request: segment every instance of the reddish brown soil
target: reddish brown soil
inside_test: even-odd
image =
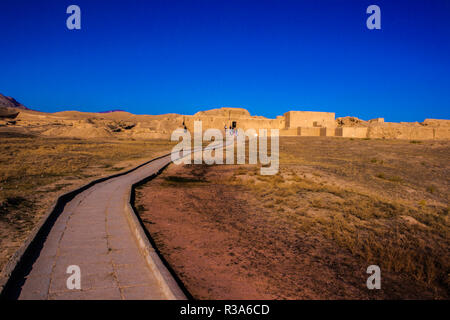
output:
[[[158,248],[194,298],[201,299],[391,299],[432,298],[433,294],[425,285],[412,281],[402,274],[382,272],[383,290],[368,290],[366,286],[366,262],[321,236],[298,230],[295,225],[278,218],[279,213],[268,210],[262,206],[254,195],[241,186],[224,185],[220,182],[232,175],[237,166],[179,166],[171,165],[164,173],[137,190],[137,208],[146,227],[154,239]]]

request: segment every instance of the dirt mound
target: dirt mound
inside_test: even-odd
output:
[[[111,137],[111,133],[107,129],[103,128],[95,127],[91,125],[83,124],[85,125],[69,126],[65,126],[55,127],[40,133],[45,136],[60,137],[85,138],[102,138]]]
[[[19,112],[14,109],[10,108],[2,107],[0,107],[0,119],[15,119],[19,114]]]
[[[219,109],[214,109],[203,111],[198,112],[193,116],[212,116],[227,117],[231,116],[232,117],[251,117],[250,113],[245,109],[241,108],[221,108]]]
[[[342,126],[349,127],[361,127],[361,126],[365,127],[369,126],[369,122],[367,121],[362,120],[355,117],[352,117],[348,116],[346,117],[341,117],[336,119],[336,123],[338,127],[344,127]]]
[[[450,127],[450,120],[434,119],[425,119],[423,123],[421,124],[435,127]]]

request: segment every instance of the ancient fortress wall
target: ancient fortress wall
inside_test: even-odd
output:
[[[427,119],[421,123],[390,123],[381,118],[365,121],[352,117],[347,117],[335,119],[335,114],[331,112],[289,111],[282,116],[278,116],[274,119],[270,119],[260,116],[251,116],[247,110],[239,108],[222,108],[198,112],[193,115],[168,114],[162,115],[136,115],[126,112],[114,112],[105,114],[68,111],[49,114],[34,111],[22,110],[15,119],[0,119],[0,127],[12,127],[16,130],[21,130],[25,133],[35,133],[51,137],[56,136],[86,138],[107,138],[114,137],[126,139],[168,139],[176,129],[186,127],[192,133],[194,129],[194,121],[202,121],[202,131],[212,128],[224,131],[224,127],[233,127],[244,130],[253,129],[278,129],[280,136],[301,136],[400,139],[419,140],[450,139],[450,120]]]
[[[368,128],[366,127],[340,127],[335,129],[335,136],[341,137],[362,138],[367,138],[368,136]]]
[[[311,127],[330,127],[330,128],[335,126],[335,113],[327,112],[322,112],[300,111],[290,111],[284,114],[286,128]]]
[[[194,121],[202,121],[202,129],[205,130],[212,128],[217,129],[224,130],[225,126],[228,128],[233,125],[233,121],[235,123],[235,127],[244,130],[253,129],[257,130],[262,129],[284,129],[284,121],[277,119],[263,119],[241,118],[233,118],[206,116],[186,116],[184,120],[186,126],[191,132],[194,128]]]
[[[192,116],[184,116],[184,122],[186,126],[191,132],[194,128],[194,121],[202,121],[202,129],[205,130],[212,128],[217,129],[224,130],[226,125],[228,129],[234,125],[237,128],[245,130],[252,129],[258,130],[261,129],[285,129],[285,124],[284,117],[278,117],[275,119],[269,119],[264,117],[252,116],[250,114],[247,110],[236,108],[223,108],[217,109],[199,112]]]
[[[435,127],[419,125],[409,124],[411,125],[392,123],[386,123],[383,125],[370,126],[368,129],[368,137],[373,138],[398,139],[421,140],[446,139],[450,139],[450,127]]]
[[[437,139],[450,139],[450,128],[435,128],[434,131],[434,138]]]
[[[280,136],[309,136],[363,138],[372,138],[422,140],[435,139],[450,139],[450,120],[427,119],[422,123],[385,123],[383,117],[365,121],[350,117],[335,119],[335,113],[329,112],[295,111],[290,111],[281,116],[277,116],[276,119],[268,119],[263,117],[253,116],[245,109],[229,108],[221,108],[200,112],[192,116],[184,116],[186,126],[189,130],[193,130],[193,123],[197,120],[202,121],[203,129],[229,127],[234,125],[238,128],[245,130],[250,129],[279,129]]]

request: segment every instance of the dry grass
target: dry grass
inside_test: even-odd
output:
[[[420,142],[372,140],[282,138],[280,150],[280,172],[273,176],[258,176],[255,167],[240,167],[226,183],[231,185],[242,186],[254,193],[263,208],[273,215],[273,223],[289,223],[301,233],[320,234],[368,264],[378,264],[383,270],[405,274],[413,280],[425,283],[429,286],[448,291],[450,287],[449,275],[450,265],[450,232],[448,198],[449,169],[447,161],[450,154],[449,142]]]
[[[195,297],[213,299],[223,298],[296,299],[449,299],[450,243],[448,206],[450,142],[425,141],[418,143],[403,141],[364,139],[282,137],[280,141],[280,172],[273,176],[260,176],[260,165],[196,165],[172,166],[137,192],[137,204],[159,209],[139,211],[161,251]],[[367,267],[372,264],[379,265],[382,271],[382,290],[368,290],[365,286]]]
[[[58,194],[66,192],[100,176],[110,175],[130,168],[148,159],[170,150],[173,144],[167,141],[157,140],[150,141],[100,140],[88,140],[61,138],[41,138],[30,136],[17,136],[10,134],[0,136],[0,203],[0,269],[14,251],[19,247],[30,231],[49,207]]]

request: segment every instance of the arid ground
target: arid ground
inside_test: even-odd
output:
[[[33,228],[48,210],[59,195],[74,189],[100,177],[112,175],[129,169],[157,156],[170,151],[173,145],[170,141],[156,140],[126,140],[110,139],[106,140],[98,139],[46,138],[12,132],[0,132],[0,271],[11,256],[23,243]]]
[[[136,206],[144,223],[162,254],[194,297],[201,299],[448,299],[450,295],[450,269],[449,172],[450,143],[443,141],[413,141],[333,138],[281,137],[280,142],[280,173],[273,176],[260,176],[258,165],[171,165],[159,176],[137,189]],[[381,290],[368,290],[366,286],[366,268],[370,265],[379,265],[381,269]]]

